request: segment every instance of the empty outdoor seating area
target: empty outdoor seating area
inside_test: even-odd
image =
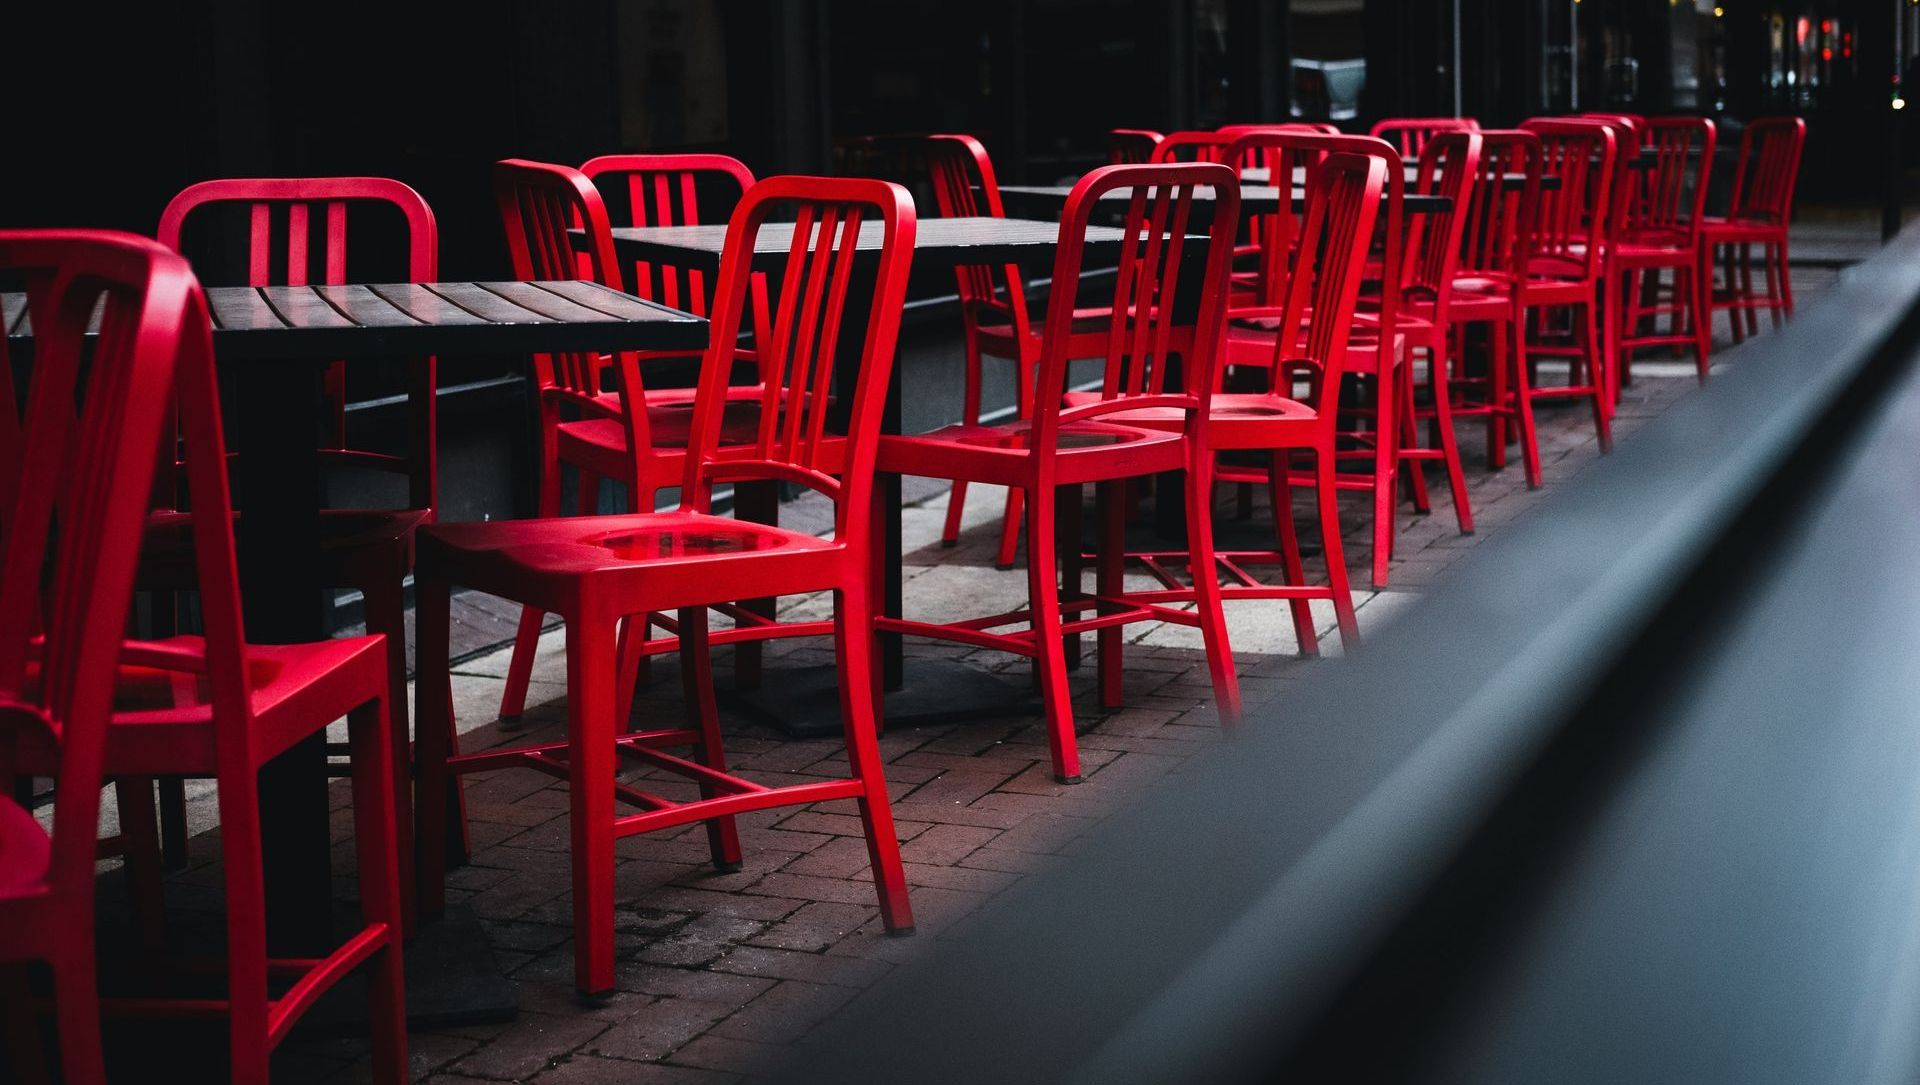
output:
[[[739,1080],[1556,1080],[1547,1037],[1633,1015],[1673,1041],[1672,1080],[1712,1080],[1769,1040],[1743,1009],[1803,982],[1884,1021],[1907,1005],[1834,973],[1721,971],[1653,905],[1590,916],[1606,952],[1549,954],[1546,871],[1624,870],[1661,846],[1647,834],[1577,834],[1570,804],[1624,799],[1665,744],[1644,701],[1723,664],[1691,623],[1767,599],[1788,547],[1891,387],[1920,299],[1899,263],[1911,157],[1900,81],[1920,53],[1920,12],[1905,1],[1500,3],[1361,0],[996,0],[921,8],[860,0],[620,0],[470,10],[36,10],[6,79],[18,106],[0,226],[0,1082],[717,1082]],[[1832,778],[1805,820],[1829,886],[1849,881],[1867,797]],[[1692,785],[1701,824],[1728,828],[1779,728]],[[1600,1043],[1570,1078],[1638,1081],[1642,1046]],[[1751,666],[1749,697],[1802,671],[1854,673],[1835,653]],[[1604,1011],[1581,998],[1643,966],[1661,996]],[[1900,962],[1902,905],[1832,906],[1876,934]],[[1920,1044],[1847,1047],[1881,1074]],[[1844,639],[1846,605],[1799,612]],[[1905,749],[1865,776],[1905,778]],[[1714,1027],[1679,1028],[1689,997]]]

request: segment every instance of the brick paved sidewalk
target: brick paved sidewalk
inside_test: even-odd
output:
[[[746,865],[736,874],[713,873],[700,825],[618,844],[617,994],[586,1003],[573,994],[565,786],[536,773],[510,771],[469,778],[473,862],[451,874],[450,898],[476,912],[518,995],[521,1014],[507,1024],[414,1031],[410,1045],[414,1077],[442,1083],[480,1081],[708,1083],[772,1071],[813,1027],[893,969],[905,966],[1001,891],[1068,852],[1107,815],[1172,773],[1218,736],[1204,663],[1189,629],[1130,626],[1124,709],[1102,715],[1091,701],[1092,666],[1076,675],[1085,783],[1067,787],[1052,782],[1043,728],[1032,717],[978,719],[961,724],[892,728],[881,742],[919,928],[914,938],[888,938],[880,930],[864,844],[850,801],[744,815],[740,820]],[[1377,627],[1469,549],[1529,512],[1597,457],[1590,415],[1579,409],[1548,408],[1539,419],[1546,486],[1527,491],[1516,455],[1501,473],[1485,470],[1483,429],[1461,427],[1478,535],[1458,536],[1443,484],[1434,486],[1432,515],[1401,514],[1391,592],[1357,592],[1362,628]],[[1024,573],[992,569],[1000,492],[976,486],[962,545],[949,551],[936,545],[943,496],[907,511],[909,612],[923,614],[1024,599]],[[543,641],[527,715],[511,724],[494,719],[507,657],[501,651],[459,667],[454,691],[465,749],[563,736],[564,675],[558,634]],[[1249,705],[1284,697],[1288,683],[1320,663],[1296,657],[1284,604],[1247,602],[1228,607],[1231,631]],[[730,762],[737,771],[772,784],[843,774],[846,760],[839,739],[793,741],[725,707]],[[364,1042],[296,1037],[275,1062],[279,1081],[365,1080]],[[1688,363],[1639,364],[1615,424],[1620,441],[1696,386]],[[1024,682],[1026,662],[954,645],[908,642],[911,658],[950,657]],[[1367,583],[1369,530],[1361,494],[1345,502],[1348,555],[1357,588]],[[679,719],[678,678],[665,666],[635,709],[643,720]],[[178,877],[176,891],[217,885],[217,831],[195,838],[196,867]],[[774,642],[768,664],[831,660],[819,642]],[[336,813],[336,872],[351,877],[344,811]],[[1810,298],[1830,277],[1796,272],[1796,288]],[[1318,624],[1331,631],[1330,607]]]

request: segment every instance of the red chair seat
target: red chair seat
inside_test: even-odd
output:
[[[32,812],[14,802],[0,801],[0,899],[23,896],[44,880],[48,872],[52,841],[47,832],[38,822]]]
[[[1266,448],[1275,446],[1276,426],[1292,427],[1311,423],[1319,417],[1311,406],[1294,400],[1265,393],[1218,393],[1212,397],[1207,431],[1209,446],[1221,449]],[[1142,408],[1108,416],[1116,422],[1131,426],[1177,432],[1184,427],[1184,412],[1174,408]],[[1071,407],[1099,400],[1098,392],[1067,393],[1066,404]]]
[[[876,469],[883,472],[1011,485],[1030,476],[1029,422],[1017,421],[998,425],[953,425],[926,433],[906,436],[884,435],[879,442]],[[1059,429],[1055,473],[1059,484],[1094,481],[1151,472],[1179,470],[1186,464],[1186,452],[1181,435],[1137,426],[1116,424],[1103,419],[1070,422]]]

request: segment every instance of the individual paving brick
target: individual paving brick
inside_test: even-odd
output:
[[[990,894],[996,893],[1017,881],[1019,877],[1014,873],[959,866],[938,866],[909,862],[902,865],[909,886],[954,889]]]
[[[966,855],[994,840],[1003,830],[963,825],[935,825],[902,847],[902,858],[906,861],[936,865],[953,865]]]
[[[694,1040],[677,1050],[670,1058],[673,1064],[759,1076],[771,1075],[785,1066],[793,1059],[795,1052],[791,1046],[761,1043],[708,1034]]]
[[[892,805],[896,817],[915,821],[1005,829],[1018,824],[1023,815],[1011,811],[999,810],[959,802],[939,803],[902,802]]]
[[[858,993],[855,989],[786,979],[713,1028],[713,1035],[771,1043],[790,1043],[796,1041],[829,1015],[844,1005]]]
[[[700,965],[719,957],[733,944],[746,940],[762,932],[767,925],[757,921],[728,916],[708,914],[697,916],[676,930],[641,949],[638,958],[649,963],[682,966]]]
[[[760,946],[745,945],[739,947],[712,965],[714,969],[754,977],[798,980],[814,983],[839,985],[857,989],[869,986],[891,970],[891,965],[881,961],[809,952],[799,952]]]
[[[782,871],[769,874],[742,892],[746,894],[767,894],[779,898],[794,898],[809,901],[855,904],[874,903],[877,898],[876,891],[870,880],[826,877],[797,874]]]
[[[740,1076],[732,1072],[635,1062],[591,1055],[577,1055],[532,1079],[534,1085],[729,1085],[740,1080]]]
[[[559,1016],[523,1012],[516,1021],[514,1027],[447,1067],[453,1072],[481,1077],[510,1080],[529,1078],[593,1039],[608,1028],[608,1022],[594,1017],[577,1015]]]
[[[657,888],[649,893],[646,901],[649,906],[680,912],[713,914],[769,922],[780,920],[805,903],[803,899],[744,893],[726,893],[674,885]]]
[[[1044,854],[1056,852],[1069,841],[1087,834],[1099,823],[1096,819],[1039,814],[1026,819],[1021,825],[1000,834],[991,844],[996,848]]]
[[[961,866],[992,871],[1026,874],[1044,870],[1057,861],[1056,857],[1044,854],[1024,852],[989,847],[975,851],[961,861]]]
[[[781,868],[784,872],[812,875],[831,878],[852,878],[871,875],[871,861],[864,838],[836,837],[808,854],[798,857]]]
[[[696,999],[667,997],[647,1005],[597,1036],[591,1045],[592,1052],[623,1059],[655,1060],[664,1058],[736,1011],[734,1004],[710,1002]]]
[[[752,944],[792,950],[814,951],[827,947],[860,927],[877,912],[877,905],[862,905],[820,902],[814,902],[803,907],[781,923],[770,926],[745,940]]]
[[[615,985],[621,990],[657,996],[667,996],[740,1006],[757,997],[773,985],[774,979],[716,971],[706,968],[685,968],[665,967],[637,961],[616,962]]]

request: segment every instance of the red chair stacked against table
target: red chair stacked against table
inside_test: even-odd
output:
[[[1480,172],[1465,208],[1466,221],[1461,231],[1461,247],[1446,313],[1455,371],[1450,376],[1453,389],[1462,394],[1452,407],[1455,418],[1486,417],[1488,465],[1495,470],[1504,467],[1510,426],[1516,437],[1521,430],[1521,412],[1525,410],[1530,421],[1531,401],[1520,402],[1511,395],[1513,308],[1510,285],[1524,277],[1530,258],[1530,224],[1535,216],[1543,169],[1541,141],[1531,132],[1515,130],[1481,130]],[[1464,366],[1467,330],[1478,323],[1486,326],[1489,347],[1483,374],[1470,375]],[[1522,178],[1516,187],[1506,183],[1509,175]]]
[[[1343,375],[1349,360],[1359,356],[1370,368],[1382,354],[1376,344],[1354,349],[1350,343],[1359,291],[1385,185],[1392,181],[1387,162],[1397,157],[1387,144],[1362,137],[1280,135],[1290,169],[1296,162],[1307,167],[1307,207],[1290,245],[1277,238],[1275,251],[1292,251],[1281,305],[1228,313],[1232,320],[1255,319],[1266,327],[1268,390],[1256,393],[1215,393],[1204,439],[1209,456],[1228,452],[1263,453],[1270,457],[1260,476],[1268,483],[1275,523],[1276,550],[1218,555],[1219,565],[1230,580],[1220,591],[1223,598],[1288,599],[1302,654],[1318,653],[1309,600],[1327,598],[1334,607],[1343,647],[1354,647],[1358,632],[1345,561],[1338,511],[1339,402]],[[1306,584],[1292,506],[1293,455],[1309,453],[1315,462],[1307,477],[1316,492],[1317,521],[1328,573],[1326,587]],[[1191,598],[1194,592],[1176,584],[1164,564],[1185,558],[1193,572],[1203,565],[1197,550],[1190,554],[1141,554],[1150,573],[1167,587],[1164,593],[1147,597],[1161,603]],[[1253,564],[1280,564],[1287,584],[1263,584],[1244,569]],[[1380,153],[1362,154],[1327,149],[1332,145],[1358,140],[1371,145]],[[1153,423],[1130,413],[1118,419],[1135,425]],[[1196,587],[1212,579],[1194,576]]]
[[[1418,159],[1430,139],[1439,134],[1449,132],[1476,132],[1481,129],[1476,119],[1468,117],[1386,118],[1374,124],[1368,134],[1393,144],[1405,159]]]
[[[1099,631],[1101,702],[1116,706],[1120,692],[1120,626],[1142,620],[1173,621],[1201,628],[1218,708],[1228,721],[1238,717],[1239,696],[1215,579],[1198,577],[1195,613],[1136,598],[1123,592],[1120,529],[1126,481],[1186,470],[1186,521],[1194,563],[1211,569],[1211,453],[1206,451],[1208,394],[1215,382],[1231,242],[1238,215],[1239,184],[1233,170],[1216,163],[1102,167],[1077,182],[1062,213],[1033,417],[994,425],[957,424],[925,434],[883,438],[879,467],[886,472],[1016,487],[1027,492],[1029,609],[942,624],[887,619],[883,628],[1001,650],[1035,659],[1055,774],[1064,783],[1081,779],[1062,636]],[[1089,401],[1063,406],[1089,219],[1118,204],[1127,209],[1108,324],[1103,387]],[[1093,597],[1080,594],[1079,490],[1090,482],[1101,488],[1103,541]],[[1189,258],[1205,260],[1205,277],[1197,298],[1180,294],[1182,256],[1201,242],[1186,238],[1196,186],[1215,188],[1214,213],[1203,249]],[[1177,337],[1188,341],[1181,363],[1186,390],[1171,389],[1166,367]],[[1140,411],[1173,419],[1165,429],[1116,422],[1113,416]],[[1130,198],[1102,204],[1101,196],[1126,190]],[[1185,306],[1199,315],[1190,325],[1178,312]],[[1065,561],[1066,600],[1057,576]]]
[[[21,922],[59,923],[28,939],[56,961],[60,1016],[74,1075],[99,1066],[96,1058],[74,1054],[70,1040],[87,1026],[70,996],[89,997],[93,839],[98,776],[190,776],[216,779],[225,878],[226,997],[105,999],[108,1012],[164,1017],[223,1016],[229,1021],[233,1081],[266,1082],[270,1051],[322,993],[360,964],[368,964],[374,1074],[394,1083],[407,1078],[400,948],[401,906],[387,708],[388,656],[379,634],[300,645],[250,646],[244,640],[209,321],[203,297],[182,259],[150,241],[96,232],[0,234],[0,267],[27,273],[36,341],[25,433],[6,450],[21,476],[7,479],[6,566],[0,586],[0,699],[13,702],[12,716],[51,725],[15,731],[13,772],[57,776],[56,853],[22,835],[33,818],[0,814],[6,839],[1,910],[38,908],[38,918],[8,914],[1,938],[27,933]],[[350,723],[361,926],[338,948],[315,959],[272,959],[267,956],[258,785],[261,765],[345,715]],[[184,448],[204,635],[145,642],[120,640],[142,529],[132,501],[147,498],[163,413],[177,399]],[[74,402],[88,316],[102,295],[107,301],[91,363],[87,401],[75,418]],[[40,582],[49,518],[58,515],[61,558],[51,585]],[[277,998],[269,992],[269,977],[291,982]]]
[[[1162,139],[1162,133],[1153,130],[1118,128],[1110,131],[1108,141],[1108,164],[1141,164],[1150,161],[1154,149]]]
[[[1228,155],[1226,147],[1252,134],[1286,134],[1339,135],[1338,129],[1332,125],[1296,122],[1266,124],[1232,124],[1215,130],[1214,135],[1224,143],[1214,159],[1236,165],[1242,173],[1243,182],[1248,180],[1249,171],[1265,171],[1267,185],[1291,186],[1292,171],[1278,168],[1271,159],[1279,154],[1271,145],[1255,143],[1236,154]],[[1264,256],[1263,239],[1273,231],[1268,216],[1249,216],[1235,250],[1235,264],[1230,305],[1260,304],[1267,291],[1265,271],[1270,265]],[[1193,143],[1197,148],[1207,145],[1196,138]]]
[[[715,864],[735,869],[741,860],[734,815],[777,806],[855,799],[864,822],[884,922],[891,931],[911,929],[911,914],[877,743],[874,617],[877,573],[875,450],[916,232],[911,200],[899,186],[862,179],[774,178],[753,186],[731,217],[713,304],[713,326],[685,449],[680,511],[437,526],[422,535],[418,581],[421,727],[422,908],[434,912],[444,905],[445,797],[451,775],[511,767],[533,768],[569,781],[577,987],[600,994],[613,988],[614,846],[618,837],[705,821]],[[850,778],[770,788],[727,773],[712,689],[706,608],[739,598],[830,591],[838,595],[834,631]],[[568,728],[566,741],[459,756],[450,753],[449,592],[458,583],[563,616],[567,635]],[[632,732],[616,713],[616,629],[631,616],[677,609],[682,672],[694,725]],[[758,235],[776,209],[798,213],[780,285],[772,341],[761,344],[770,376],[752,419],[730,423],[728,389]],[[830,539],[710,514],[711,489],[715,484],[769,479],[807,486],[835,500],[835,531]],[[619,755],[694,781],[700,797],[684,801],[615,779]],[[875,226],[881,236],[870,306],[851,287],[860,228]],[[833,399],[836,344],[852,334],[862,343],[852,395]],[[622,355],[617,370],[630,427],[645,418],[636,359]],[[648,444],[631,440],[632,474],[647,471]],[[837,438],[825,427],[835,409],[847,411],[846,435]],[[504,175],[534,186],[528,166],[513,166]],[[694,747],[691,760],[664,752],[677,745]],[[844,326],[850,304],[868,323]],[[616,800],[641,811],[619,817]]]
[[[1615,155],[1614,131],[1605,123],[1588,120],[1531,120],[1522,127],[1539,141],[1538,164],[1528,176],[1554,175],[1558,186],[1546,191],[1534,180],[1525,187],[1534,192],[1530,202],[1523,191],[1520,211],[1531,202],[1530,228],[1514,242],[1518,261],[1506,272],[1469,269],[1455,283],[1456,298],[1467,303],[1463,311],[1478,316],[1474,303],[1496,297],[1504,303],[1511,364],[1497,365],[1492,374],[1494,426],[1501,437],[1491,443],[1503,448],[1503,422],[1510,417],[1518,423],[1528,486],[1538,488],[1542,478],[1533,406],[1543,398],[1582,398],[1590,402],[1602,451],[1611,447],[1611,403],[1599,316],[1605,304],[1603,265]],[[1559,309],[1571,310],[1568,343],[1529,341],[1526,331],[1531,323],[1546,329],[1545,313]],[[1566,356],[1569,366],[1566,385],[1537,387],[1532,355]]]
[[[1758,329],[1757,310],[1766,307],[1775,326],[1792,315],[1794,305],[1789,272],[1788,243],[1794,190],[1805,140],[1805,122],[1798,117],[1772,117],[1753,120],[1743,131],[1727,217],[1706,217],[1701,233],[1697,276],[1708,292],[1708,323],[1714,310],[1730,309],[1733,339],[1737,342]],[[1761,245],[1766,285],[1764,297],[1754,291],[1752,271],[1752,246]],[[1722,293],[1712,288],[1714,265],[1723,258],[1727,289]]]
[[[956,272],[965,336],[965,383],[962,424],[978,425],[981,413],[983,355],[1015,362],[1016,419],[1032,417],[1034,386],[1041,360],[1042,340],[1029,311],[1024,280],[1017,265],[958,265]],[[926,159],[939,212],[943,217],[1006,217],[991,162],[983,146],[970,135],[930,135],[925,142]],[[1109,313],[1104,307],[1075,309],[1068,356],[1070,360],[1106,357]],[[1023,506],[1022,490],[1009,489],[996,564],[1010,569],[1016,560]],[[942,536],[944,546],[957,543],[968,485],[963,478],[953,481]]]
[[[514,266],[518,278],[586,279],[704,317],[709,312],[711,287],[702,271],[640,261],[623,272],[615,262],[609,231],[619,210],[622,224],[636,226],[694,225],[717,220],[702,214],[700,197],[730,196],[728,210],[755,181],[749,169],[737,160],[718,154],[660,155],[617,154],[592,158],[578,170],[597,199],[597,216],[577,196],[583,189],[559,167],[535,163],[533,173],[506,171],[495,176],[503,217],[509,201],[518,209],[534,198],[531,192],[503,193],[508,176],[550,180],[552,195],[573,210],[571,226],[591,233],[573,270],[541,240],[526,240],[527,264]],[[608,476],[593,469],[595,462],[618,459],[618,393],[603,389],[603,374],[612,360],[604,355],[535,359],[542,420],[540,516],[559,515],[562,464],[579,471],[578,510],[584,513],[598,512],[600,481],[605,477],[631,484],[624,471]],[[529,608],[522,613],[502,697],[500,717],[517,719],[523,712],[544,615]],[[647,387],[644,398],[663,445],[683,444],[692,387]],[[630,511],[652,511],[656,488],[672,488],[681,474],[676,446],[647,478],[664,480],[630,490]],[[750,287],[751,329],[757,342],[768,335],[765,276],[755,275]],[[644,352],[637,355],[643,369],[698,364],[699,352]],[[737,360],[757,367],[754,382],[730,387],[729,396],[752,401],[761,391],[757,355],[742,348]],[[672,648],[673,639],[647,640],[648,620],[637,624],[635,647],[645,644],[642,659]],[[510,215],[503,220],[510,237],[524,226]],[[572,413],[579,415],[574,426],[562,421]],[[760,507],[763,518],[778,514]],[[609,205],[608,191],[619,197]]]
[[[347,433],[347,366],[336,362],[325,373],[329,407],[322,463],[343,471],[371,471],[402,477],[406,486],[406,507],[395,509],[325,509],[321,515],[322,584],[361,591],[368,630],[386,636],[396,804],[402,829],[399,844],[402,870],[411,877],[409,735],[406,682],[405,580],[412,569],[414,530],[433,520],[437,503],[436,360],[429,357],[409,360],[406,371],[406,448],[398,454],[355,447]],[[157,240],[179,252],[191,247],[196,235],[188,230],[190,220],[204,231],[216,208],[244,209],[247,215],[246,286],[347,283],[349,210],[391,209],[403,220],[406,281],[431,283],[437,279],[437,232],[432,212],[417,192],[397,180],[367,177],[282,179],[221,179],[194,184],[171,199],[158,224]],[[168,581],[175,570],[191,575],[191,537],[169,531],[150,539],[143,570]],[[142,588],[189,586],[153,582],[143,575]],[[168,788],[165,802],[177,808],[179,791]],[[320,246],[313,245],[312,229],[324,228]],[[275,251],[286,253],[283,268],[270,259]],[[337,304],[352,307],[353,296],[342,293]],[[363,239],[357,249],[374,248]]]
[[[1658,345],[1693,346],[1699,380],[1706,381],[1712,333],[1706,302],[1711,285],[1696,274],[1706,198],[1717,137],[1712,120],[1690,117],[1665,117],[1648,120],[1639,133],[1644,153],[1654,159],[1651,167],[1613,205],[1625,218],[1617,224],[1607,253],[1609,293],[1614,300],[1610,370],[1615,401],[1631,377],[1631,362],[1635,349]],[[1638,333],[1642,319],[1669,315],[1672,327],[1668,335]],[[1670,269],[1674,279],[1669,303],[1659,303],[1660,275]],[[1642,295],[1652,295],[1654,304],[1642,305]],[[1616,183],[1624,176],[1616,169]]]

